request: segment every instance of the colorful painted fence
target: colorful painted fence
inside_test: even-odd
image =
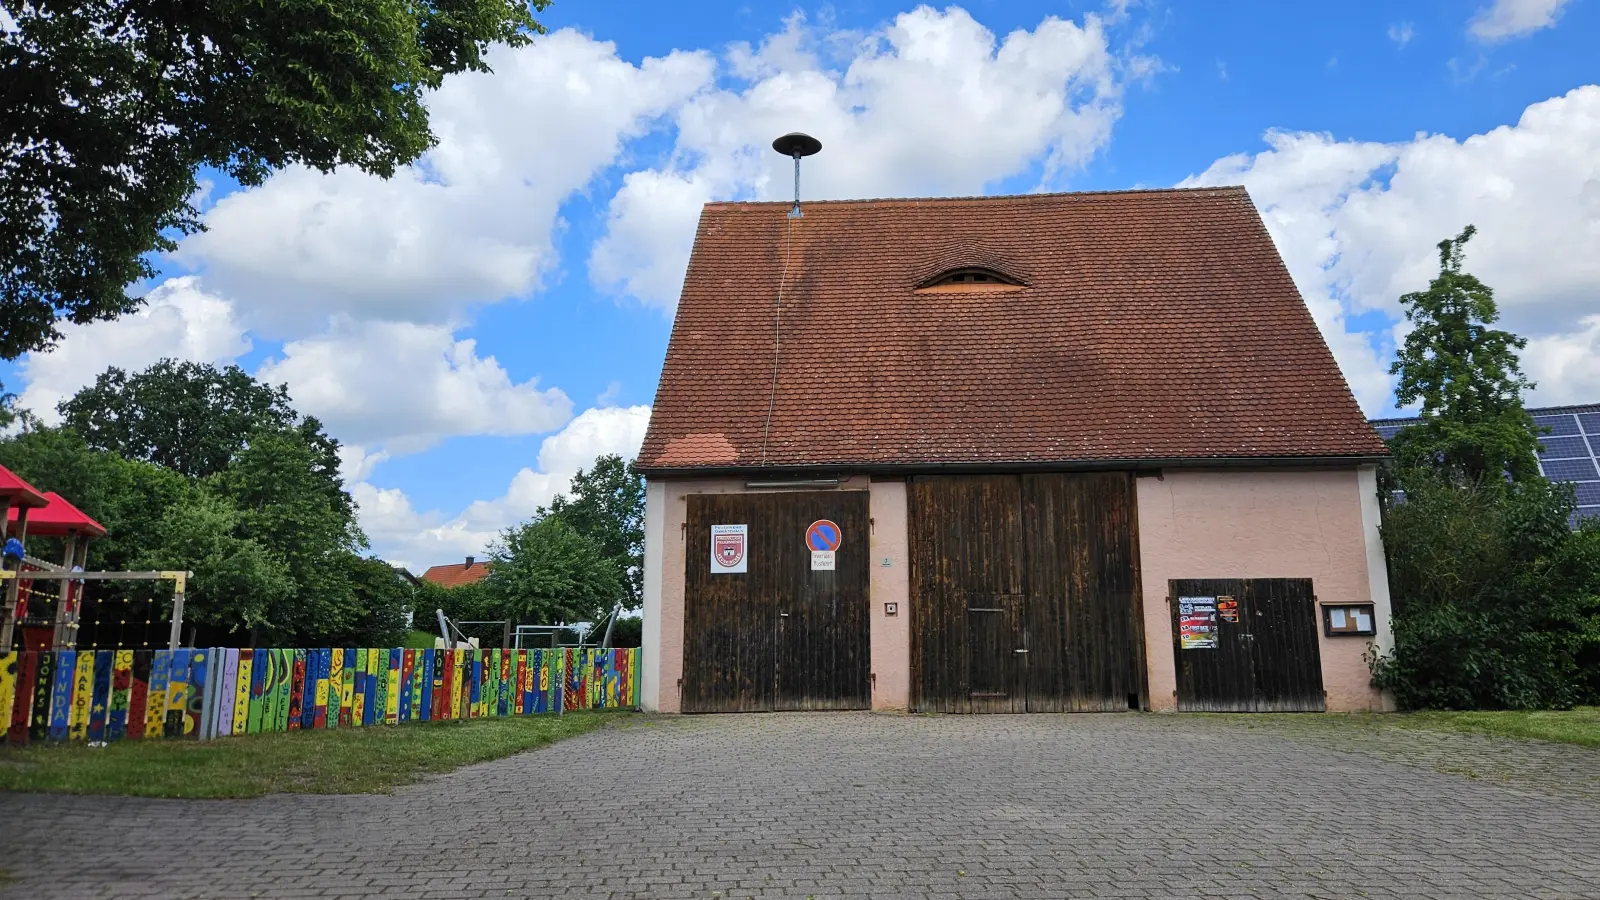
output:
[[[365,648],[291,649],[208,649],[25,652],[0,653],[0,720],[10,742],[86,740],[91,742],[159,738],[207,739],[240,734],[358,727],[597,709],[632,709],[640,703],[639,649],[434,650]]]

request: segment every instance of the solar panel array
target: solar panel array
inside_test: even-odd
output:
[[[1572,483],[1575,487],[1578,507],[1572,518],[1574,525],[1581,517],[1600,517],[1600,404],[1532,409],[1528,410],[1536,426],[1544,430],[1539,437],[1542,448],[1538,460],[1541,473],[1549,480]],[[1371,420],[1382,438],[1387,440],[1404,428],[1419,421],[1415,418]]]

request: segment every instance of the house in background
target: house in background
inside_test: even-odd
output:
[[[1244,189],[1213,188],[997,197],[807,203],[797,219],[787,203],[711,203],[703,209],[639,467],[648,479],[644,573],[644,706],[670,712],[876,708],[955,712],[1162,709],[1223,710],[1381,709],[1362,654],[1390,646],[1388,586],[1378,528],[1376,469],[1387,448],[1362,414]]]
[[[466,556],[463,564],[432,565],[421,575],[421,579],[445,588],[450,588],[478,582],[487,577],[491,570],[491,565],[488,561],[480,562],[473,556]]]

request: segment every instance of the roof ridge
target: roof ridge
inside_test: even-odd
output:
[[[1228,193],[1246,193],[1244,185],[1218,185],[1201,187],[1134,188],[1085,191],[1069,191],[981,195],[924,196],[802,200],[801,207],[817,205],[835,206],[885,204],[907,204],[1027,200],[1068,197],[1083,198],[1118,197],[1133,195]],[[792,207],[794,200],[755,201],[751,200],[722,200],[706,202],[705,207]]]

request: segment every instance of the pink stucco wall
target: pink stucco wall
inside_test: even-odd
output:
[[[906,483],[902,480],[872,482],[869,504],[872,523],[870,568],[870,655],[873,678],[872,709],[901,710],[910,708],[910,629],[909,564]],[[885,603],[897,603],[897,615],[886,615]]]
[[[1383,582],[1383,572],[1370,570],[1368,533],[1377,526],[1363,517],[1362,479],[1353,467],[1339,470],[1167,470],[1162,477],[1137,478],[1140,555],[1151,706],[1158,710],[1175,709],[1175,668],[1167,593],[1169,579],[1286,577],[1311,578],[1319,604],[1380,602],[1378,629],[1381,635],[1388,631],[1388,596],[1374,597],[1374,584]],[[1367,638],[1324,636],[1319,618],[1317,626],[1327,706],[1330,711],[1384,709],[1384,698],[1370,686],[1370,673],[1362,657],[1368,646]]]

